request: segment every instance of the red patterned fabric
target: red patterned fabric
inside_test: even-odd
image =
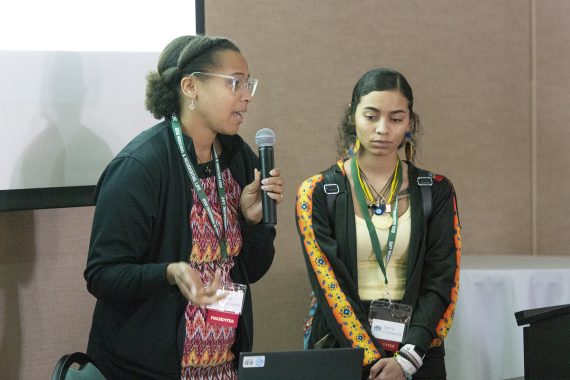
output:
[[[235,368],[232,362],[228,362],[214,367],[200,367],[194,368],[188,367],[183,370],[183,375],[182,379],[196,379],[219,380],[237,380],[237,376]]]
[[[185,311],[186,327],[186,333],[182,363],[182,380],[199,379],[237,379],[236,370],[232,361],[234,357],[231,348],[235,340],[235,328],[213,325],[206,322],[206,307],[197,307],[189,303]],[[229,170],[224,170],[222,174],[228,203],[228,227],[226,235],[229,260],[221,261],[220,247],[214,230],[204,209],[193,190],[193,205],[189,220],[192,236],[192,249],[189,255],[190,265],[198,271],[204,283],[217,269],[221,269],[222,283],[231,282],[230,271],[234,264],[233,257],[239,254],[242,246],[242,240],[238,217],[239,200],[241,192],[239,185],[232,177]],[[221,208],[214,176],[201,180],[204,190],[213,209],[215,218],[219,225],[223,226]]]

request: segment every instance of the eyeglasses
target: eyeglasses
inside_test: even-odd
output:
[[[226,75],[212,73],[202,72],[194,72],[190,74],[190,76],[197,75],[201,75],[218,77],[223,78],[228,80],[227,84],[231,84],[232,92],[235,95],[243,95],[246,90],[249,95],[253,97],[257,87],[258,79],[252,78],[245,78]]]

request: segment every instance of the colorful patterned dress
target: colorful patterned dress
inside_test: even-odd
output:
[[[228,380],[237,379],[236,369],[233,361],[234,357],[231,348],[235,340],[235,328],[209,324],[206,320],[206,308],[193,306],[189,301],[185,311],[185,320],[186,332],[182,362],[181,380]],[[203,282],[219,268],[221,272],[221,283],[231,283],[230,271],[234,264],[234,257],[239,254],[242,246],[242,240],[238,216],[239,203],[241,191],[239,184],[232,177],[229,170],[225,169],[222,173],[228,204],[228,228],[225,232],[229,259],[222,261],[219,243],[214,230],[206,213],[193,190],[193,204],[189,220],[192,236],[192,249],[189,256],[190,265],[199,272]],[[219,225],[223,227],[221,208],[214,175],[201,179],[204,190],[213,209],[216,220]]]

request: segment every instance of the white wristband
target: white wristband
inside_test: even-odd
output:
[[[400,352],[403,352],[406,357],[410,360],[413,361],[414,366],[418,369],[423,365],[423,359],[415,350],[415,346],[411,344],[405,344],[400,350]]]

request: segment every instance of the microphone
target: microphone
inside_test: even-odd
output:
[[[263,128],[256,133],[255,137],[255,141],[258,146],[259,152],[259,163],[262,180],[271,176],[269,173],[274,167],[274,161],[273,146],[275,142],[275,134],[271,129]],[[266,191],[262,191],[262,207],[263,217],[262,222],[263,224],[274,225],[277,223],[276,212],[276,205],[275,201],[269,197]]]

